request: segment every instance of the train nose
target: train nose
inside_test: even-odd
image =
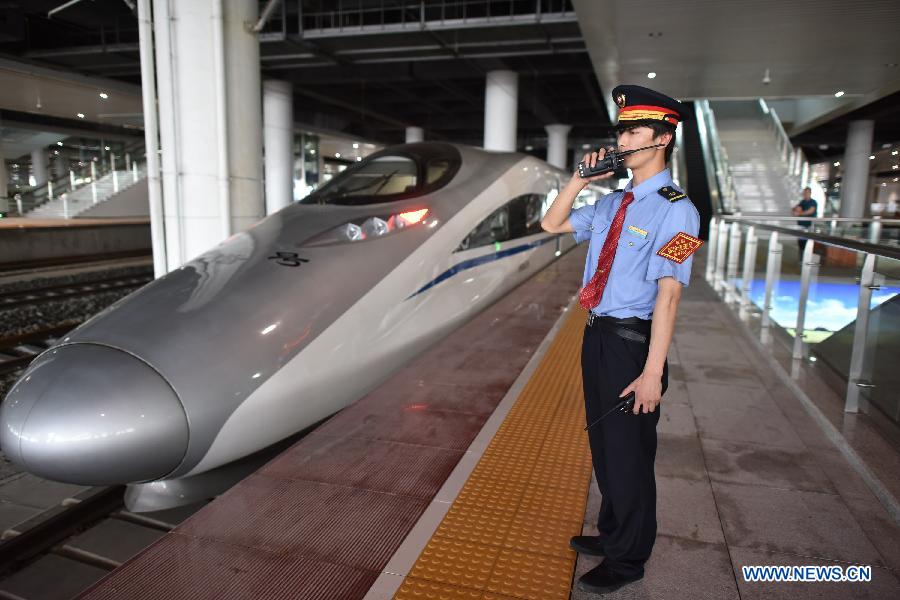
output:
[[[0,408],[0,447],[8,458],[23,469],[42,478],[84,485],[108,485],[157,479],[172,471],[182,460],[188,445],[188,424],[181,402],[171,387],[154,369],[135,357],[117,349],[94,344],[71,344],[50,350],[35,361],[12,389]]]

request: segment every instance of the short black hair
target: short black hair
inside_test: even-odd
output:
[[[645,124],[653,130],[653,139],[657,138],[667,133],[671,133],[671,139],[665,149],[665,160],[667,164],[670,160],[673,153],[676,139],[675,134],[675,127],[670,124],[662,122],[650,122]]]
[[[657,138],[664,134],[669,133],[673,136],[665,149],[665,163],[669,162],[674,149],[676,139],[675,135],[676,129],[674,125],[659,121],[636,121],[634,122],[620,122],[615,128],[616,133],[629,129],[641,126],[645,126],[649,128],[653,131],[653,139]]]

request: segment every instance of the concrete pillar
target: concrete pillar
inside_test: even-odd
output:
[[[68,177],[68,167],[67,162],[61,154],[53,154],[53,171],[54,179],[60,179],[58,178]]]
[[[292,87],[289,82],[272,80],[268,80],[263,83],[263,112],[265,159],[265,196],[266,214],[271,214],[291,204],[293,199],[293,130]]]
[[[571,129],[571,125],[559,124],[553,124],[544,126],[548,134],[547,161],[554,166],[564,169],[570,168],[566,163],[567,135]]]
[[[839,212],[839,217],[856,218],[863,218],[865,211],[865,207],[868,189],[869,171],[869,157],[873,140],[874,126],[874,120],[858,120],[849,123],[845,154],[841,164],[843,175],[841,186],[841,202]]]
[[[35,185],[38,186],[44,185],[48,180],[49,176],[48,169],[48,156],[46,148],[39,148],[31,152],[32,169],[35,180]]]
[[[485,150],[506,151],[515,151],[517,139],[516,135],[517,121],[518,74],[513,71],[500,70],[487,72],[486,80],[484,135],[484,146]]]
[[[8,183],[8,176],[2,142],[0,140],[0,216],[6,216],[9,212]]]
[[[406,143],[413,143],[420,142],[424,141],[424,132],[423,128],[419,127],[412,126],[408,126],[406,129]]]
[[[157,78],[166,261],[170,271],[220,242],[231,233],[245,229],[265,215],[262,179],[262,119],[258,36],[245,26],[258,20],[257,0],[220,0],[216,2],[172,2],[168,0],[153,0],[155,60]]]

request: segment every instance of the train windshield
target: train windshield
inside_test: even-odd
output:
[[[461,158],[457,148],[447,144],[426,142],[406,145],[377,152],[342,172],[329,182],[299,202],[305,204],[364,205],[410,199],[433,192],[447,184],[460,168]]]

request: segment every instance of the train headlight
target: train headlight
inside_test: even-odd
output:
[[[351,222],[342,225],[338,228],[342,236],[349,241],[354,241],[366,238],[361,227]]]
[[[391,229],[386,220],[376,217],[367,218],[362,225],[361,231],[365,234],[365,237],[381,236],[387,234]]]
[[[305,242],[303,246],[313,246],[352,242],[386,236],[400,230],[425,223],[429,212],[427,208],[382,216],[372,216],[358,218],[316,236]]]

